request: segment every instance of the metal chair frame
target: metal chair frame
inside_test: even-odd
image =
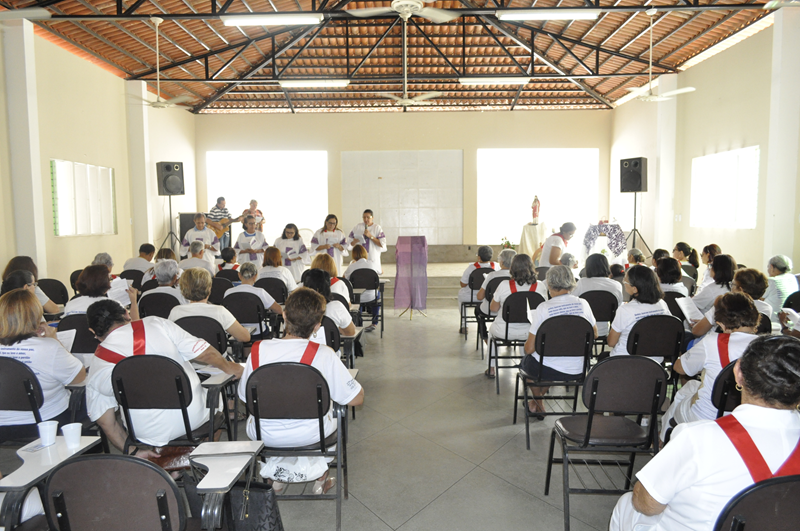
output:
[[[368,290],[375,290],[378,295],[375,300],[362,303],[359,299],[359,314],[361,315],[366,307],[371,308],[371,314],[376,307],[380,307],[379,319],[380,323],[380,334],[382,339],[384,330],[384,311],[383,284],[380,283],[380,277],[376,271],[369,269],[357,269],[351,275],[350,282],[353,287]]]
[[[769,479],[759,482],[741,491],[728,502],[720,514],[714,526],[713,531],[752,531],[768,529],[772,531],[794,531],[797,527],[797,523],[800,518],[800,506],[797,502],[800,497],[800,476],[784,476]]]
[[[475,308],[475,313],[478,324],[478,331],[476,339],[476,351],[480,346],[481,354],[481,360],[485,359],[484,353],[483,340],[488,340],[488,328],[486,323],[492,323],[495,319],[495,315],[491,315],[491,309],[489,315],[483,314],[480,310],[480,304]],[[497,276],[488,282],[485,292],[485,301],[490,305],[493,299],[494,293],[499,285],[504,281],[510,280],[510,276]]]
[[[479,291],[482,284],[488,274],[495,270],[491,268],[480,267],[472,271],[469,276],[467,286],[470,290],[470,301],[466,302],[461,302],[460,307],[460,325],[463,330],[465,342],[467,340],[468,334],[467,327],[469,322],[479,323],[477,316],[470,317],[467,312],[467,308],[479,308],[481,301],[475,300],[475,294]]]

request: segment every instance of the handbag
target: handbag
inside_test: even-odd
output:
[[[265,483],[240,481],[233,486],[229,494],[232,511],[232,519],[229,528],[235,531],[283,531],[284,527],[281,519],[275,494],[271,486]]]

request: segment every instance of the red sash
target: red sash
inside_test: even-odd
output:
[[[561,233],[556,233],[554,234],[563,240],[565,246],[568,246],[568,242],[563,236]]]
[[[300,362],[302,364],[311,365],[315,357],[320,344],[310,341],[309,342],[305,349]],[[257,369],[260,365],[259,354],[261,340],[252,344],[250,357],[253,370]]]
[[[509,283],[511,293],[516,293],[517,291],[516,283],[514,280],[510,280]],[[538,282],[534,282],[529,289],[530,292],[535,291],[537,286]]]
[[[482,267],[480,263],[481,262],[476,262],[472,265],[476,268],[474,269],[479,269]],[[493,262],[489,262],[489,267],[494,270],[496,270],[496,264]]]
[[[331,279],[330,284],[332,287],[335,283],[339,282],[340,279],[336,277],[332,278]]]
[[[130,324],[133,330],[133,355],[144,355],[146,350],[146,343],[145,330],[143,321],[134,321]],[[95,354],[96,357],[113,364],[116,364],[127,358],[102,346],[97,347]]]
[[[224,269],[225,264],[221,264],[218,266],[219,270],[219,271],[223,271]],[[238,262],[236,265],[235,263],[231,269],[232,270],[237,270],[239,266]]]
[[[717,344],[720,362],[723,369],[728,366],[730,362],[729,355],[729,346],[730,334],[723,334],[718,334]]]
[[[773,475],[769,467],[747,431],[733,415],[728,415],[715,420],[730,440],[747,467],[755,483],[775,477],[787,476],[800,474],[800,441],[787,459]]]

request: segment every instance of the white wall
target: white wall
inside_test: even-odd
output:
[[[8,228],[13,225],[14,215],[14,206],[11,200],[12,194],[9,144],[8,146],[8,121],[6,105],[6,87],[3,39],[0,37],[0,197],[2,197],[2,209],[0,209],[0,222],[2,226]],[[0,230],[0,268],[4,268],[7,260],[16,255],[16,244],[14,230]]]

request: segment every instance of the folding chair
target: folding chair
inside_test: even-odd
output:
[[[629,354],[650,357],[663,357],[662,365],[666,369],[670,369],[680,354],[683,340],[684,332],[682,321],[673,315],[656,315],[646,317],[638,321],[632,328],[629,334],[626,347]],[[673,397],[677,386],[678,379],[677,374],[671,371],[670,380],[673,390]]]
[[[519,365],[501,366],[498,360],[505,359],[523,359],[521,355],[512,355],[500,356],[497,349],[501,346],[512,348],[524,346],[527,336],[527,332],[525,339],[508,339],[509,324],[522,323],[529,323],[528,312],[533,310],[544,301],[543,297],[535,292],[526,291],[513,293],[505,300],[501,309],[501,314],[506,325],[503,338],[497,338],[490,334],[489,343],[489,354],[488,358],[489,368],[491,368],[493,358],[496,363],[496,393],[499,394],[499,369],[517,368]]]
[[[69,297],[67,289],[63,283],[56,279],[44,278],[46,279],[39,279],[38,282],[39,287],[51,301],[58,305],[64,305],[69,301]]]
[[[224,356],[228,348],[228,340],[227,333],[220,323],[216,320],[207,316],[191,316],[178,319],[174,323],[190,334],[194,336],[205,340]]]
[[[227,291],[234,287],[231,281],[225,278],[219,277],[214,277],[212,280],[212,287],[209,299],[209,303],[217,305],[221,305]]]
[[[134,289],[141,290],[142,284],[142,279],[144,275],[144,272],[139,270],[126,270],[120,273],[119,277],[128,280],[132,280],[133,282],[132,286]]]
[[[579,390],[583,383],[591,353],[594,336],[594,331],[591,323],[581,316],[571,315],[563,315],[549,318],[543,322],[537,331],[535,349],[539,357],[539,370],[537,374],[529,374],[520,367],[516,378],[513,423],[516,424],[518,407],[521,400],[525,414],[526,436],[526,448],[530,451],[530,417],[542,415],[562,415],[576,412]],[[580,377],[574,380],[548,380],[542,377],[545,358],[562,358],[565,357],[583,357],[583,366]],[[550,400],[565,400],[572,399],[572,411],[549,411],[541,413],[531,414],[527,406],[529,399]],[[533,384],[537,387],[566,386],[574,386],[574,394],[533,396],[527,384]],[[521,384],[524,393],[518,392]]]
[[[150,290],[158,287],[158,283],[157,279],[152,279],[143,283],[141,287],[141,293],[143,293]]]
[[[266,322],[267,316],[267,312],[263,305],[262,300],[255,294],[241,292],[243,293],[234,293],[223,298],[221,305],[230,311],[239,323],[259,323],[260,326]],[[251,341],[244,344],[249,347],[255,341],[263,336],[270,336],[272,331],[268,330],[262,334],[259,329],[257,334],[251,334]]]
[[[467,330],[468,322],[473,322],[477,323],[477,317],[470,317],[467,312],[467,308],[476,308],[480,306],[481,302],[476,299],[475,296],[479,290],[484,281],[486,276],[494,271],[492,268],[485,268],[481,267],[473,270],[468,279],[468,287],[470,291],[470,301],[460,303],[460,326],[464,331],[465,341],[467,340],[468,334]]]
[[[352,284],[347,278],[343,277],[337,277],[339,280],[344,282],[344,284],[348,289],[350,301],[351,304],[356,302]]]
[[[341,341],[340,332],[333,320],[326,316],[323,316],[321,330],[325,336],[325,344],[335,352],[339,352],[341,348]]]
[[[614,356],[597,363],[585,378],[582,399],[588,410],[587,414],[568,416],[557,419],[551,435],[544,495],[548,495],[553,463],[562,464],[563,486],[564,529],[570,531],[569,494],[610,494],[621,495],[630,489],[636,455],[640,453],[654,454],[658,452],[657,415],[664,402],[668,377],[663,368],[651,359],[640,356]],[[589,488],[578,472],[577,465],[584,465],[597,485]],[[574,469],[582,488],[571,488],[569,481],[570,467]],[[628,454],[626,458],[600,459],[594,456],[605,453],[616,454]],[[554,451],[556,436],[561,444],[562,458],[554,458]],[[590,459],[576,459],[572,454],[593,453]],[[620,488],[614,478],[623,475],[624,487]],[[590,467],[601,466],[603,475],[593,473]],[[641,426],[641,420],[644,415],[649,416],[649,425]],[[598,477],[611,484],[612,488],[606,488],[599,482]],[[629,420],[625,415],[636,415],[637,421]]]
[[[549,267],[538,267],[535,269],[537,278],[538,281],[542,281],[546,280],[546,274],[549,269]]]
[[[478,323],[478,332],[476,340],[476,350],[480,345],[481,353],[481,359],[484,359],[484,355],[483,340],[488,341],[488,329],[487,324],[494,321],[496,315],[491,315],[491,309],[489,315],[483,314],[480,310],[480,306],[477,306],[475,310],[476,319]],[[510,280],[508,276],[498,276],[489,281],[485,290],[485,300],[489,305],[492,302],[494,293],[499,285],[504,281]]]
[[[261,288],[268,292],[273,299],[279,304],[284,304],[288,295],[288,289],[284,281],[278,278],[270,277],[258,279],[254,286]]]
[[[237,270],[229,269],[221,270],[216,273],[215,278],[223,278],[228,280],[232,282],[240,282],[239,274]]]
[[[757,483],[740,492],[728,502],[716,521],[713,531],[757,531],[761,530],[778,531],[792,531],[796,530],[800,521],[800,506],[797,502],[800,498],[800,475],[771,478]]]
[[[336,530],[341,530],[341,508],[342,496],[348,498],[347,479],[347,460],[346,437],[347,423],[346,406],[332,404],[328,384],[322,374],[311,366],[298,363],[275,363],[262,366],[252,372],[246,383],[246,403],[249,413],[255,417],[256,440],[262,440],[260,420],[278,419],[283,420],[318,420],[319,442],[303,447],[264,447],[262,457],[279,456],[310,456],[331,457],[335,458],[336,478],[336,493],[315,495],[295,494],[283,494],[276,497],[280,500],[336,500]],[[327,438],[324,434],[324,418],[333,406],[338,429]]]
[[[580,297],[588,302],[593,315],[597,322],[608,322],[610,326],[614,319],[618,306],[618,302],[616,296],[610,292],[601,290],[593,290],[581,294]],[[601,353],[607,344],[607,334],[593,339],[594,352],[597,356],[597,349],[599,346]]]
[[[380,310],[379,318],[381,329],[381,338],[383,337],[384,327],[384,307],[382,293],[383,295],[382,287],[378,273],[370,269],[357,269],[351,274],[350,281],[354,289],[356,288],[368,290],[374,290],[376,293],[376,299],[372,301],[361,303],[359,300],[360,306],[360,313],[365,308],[369,307],[373,316],[379,307]]]
[[[139,311],[141,317],[156,316],[166,319],[168,318],[172,309],[181,303],[176,297],[166,293],[151,293],[146,296],[141,298],[139,302]]]
[[[692,279],[696,282],[698,278],[698,270],[693,265],[689,264],[682,264],[681,267]]]

